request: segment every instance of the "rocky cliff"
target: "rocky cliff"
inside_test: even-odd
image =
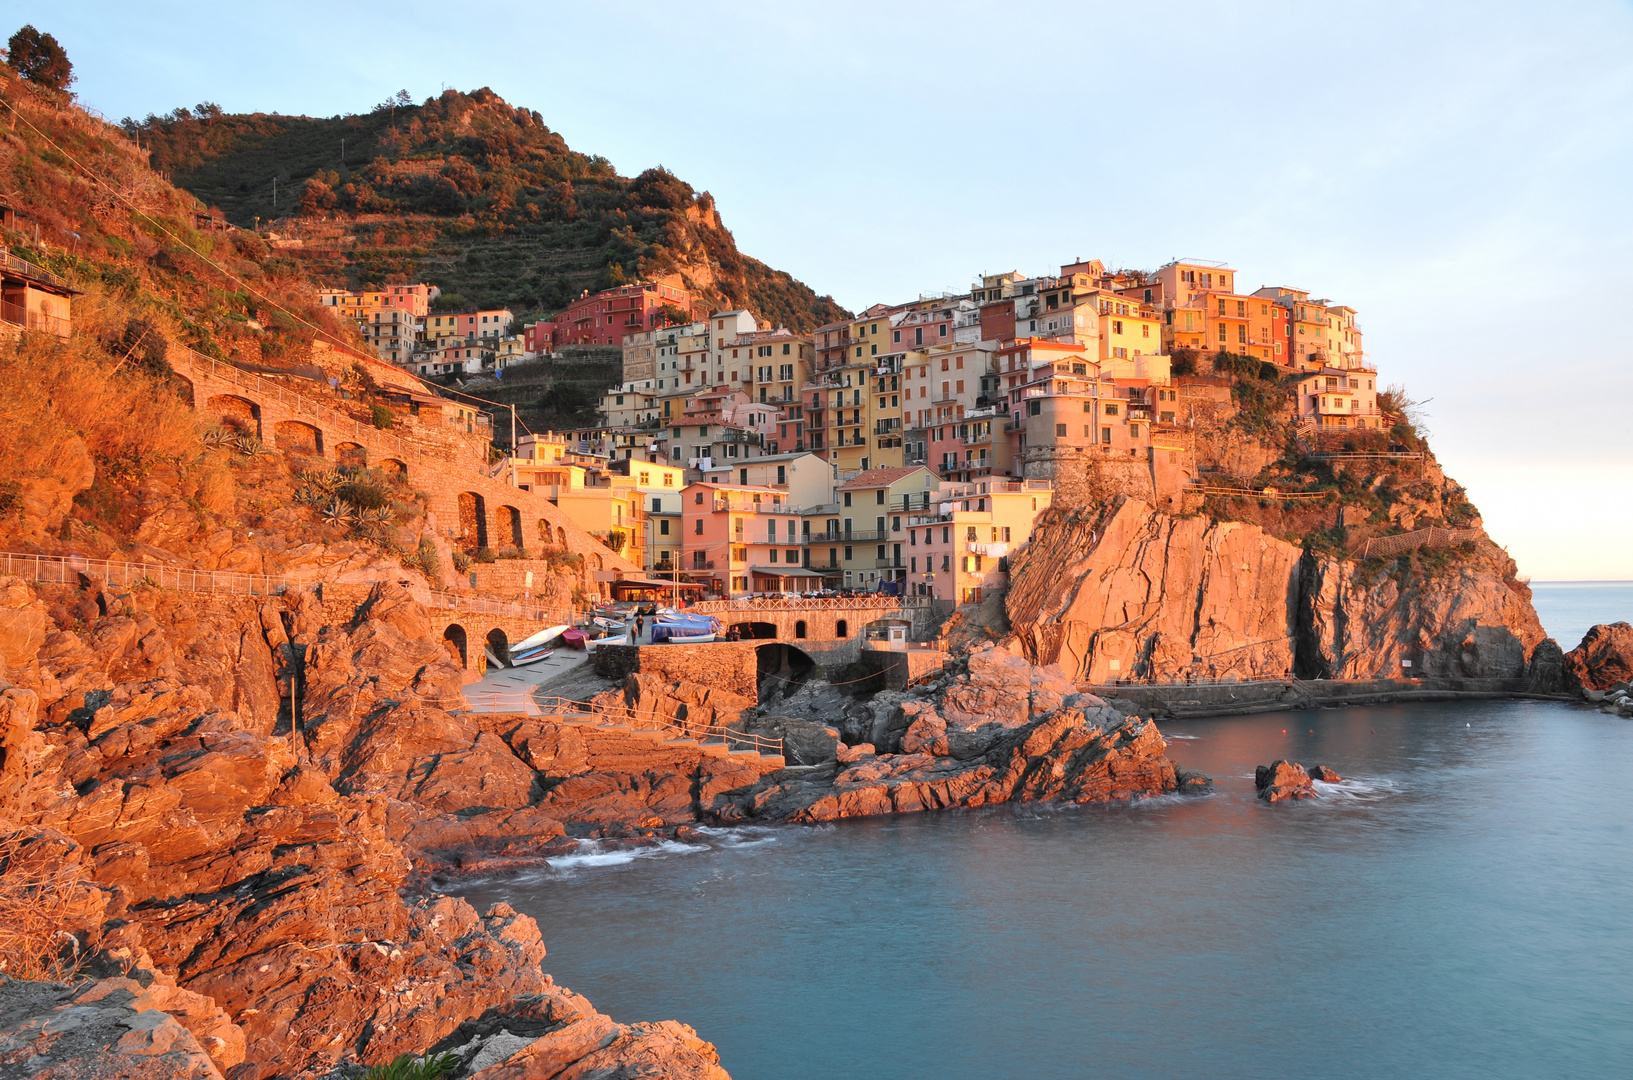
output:
[[[817,763],[781,770],[656,731],[457,711],[461,674],[435,640],[428,614],[399,586],[384,582],[351,599],[296,589],[272,598],[180,594],[144,585],[113,591],[89,576],[70,586],[0,580],[0,901],[39,912],[32,929],[0,935],[7,971],[28,956],[40,971],[83,969],[112,981],[102,989],[44,996],[0,1027],[0,1054],[38,1046],[49,1013],[99,1003],[110,1029],[165,1032],[179,1075],[320,1076],[337,1063],[464,1047],[503,1029],[539,1039],[489,1062],[490,1076],[602,1075],[596,1070],[650,1067],[664,1075],[722,1077],[712,1049],[680,1024],[616,1025],[549,981],[539,927],[503,904],[484,912],[425,888],[426,876],[546,857],[591,836],[640,843],[714,821],[801,821],[1020,800],[1097,801],[1204,788],[1206,781],[1176,775],[1157,730],[1075,690],[1065,673],[988,647],[915,693],[877,696],[850,720],[825,700],[817,706],[869,743],[846,743],[790,700],[791,716],[769,717],[732,695],[637,677],[604,706],[675,723],[779,724]]]
[[[1296,545],[1254,523],[1158,512],[1139,500],[1119,498],[1107,506],[1052,510],[1041,519],[1028,546],[1014,559],[1007,613],[1023,653],[1036,664],[1059,664],[1076,680],[1097,683],[1126,679],[1172,681],[1267,677],[1372,678],[1410,675],[1522,679],[1546,636],[1507,555],[1483,539],[1430,573],[1402,572],[1397,565],[1362,561]]]

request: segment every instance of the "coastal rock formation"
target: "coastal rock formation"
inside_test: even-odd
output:
[[[1328,558],[1304,561],[1298,616],[1299,670],[1303,676],[1331,679],[1446,676],[1511,679],[1525,678],[1533,652],[1547,639],[1528,597],[1512,586],[1514,567],[1507,555],[1487,544],[1476,558],[1451,566],[1439,578],[1401,580],[1386,574],[1370,578],[1358,563]]]
[[[1327,783],[1340,783],[1342,778],[1336,771],[1326,766],[1318,765],[1309,769],[1309,775],[1312,780]]]
[[[599,1012],[583,997],[551,983],[539,993],[523,996],[465,1022],[432,1050],[457,1055],[462,1073],[472,1080],[558,1080],[565,1077],[580,1078],[652,1076],[688,1080],[729,1080],[712,1045],[699,1038],[692,1027],[674,1022],[619,1024]]]
[[[1259,798],[1272,803],[1288,800],[1295,800],[1317,797],[1311,777],[1301,765],[1281,759],[1270,764],[1257,766],[1255,773],[1255,785]]]
[[[1616,684],[1633,681],[1633,626],[1627,622],[1593,625],[1577,647],[1565,655],[1563,662],[1569,680],[1581,689],[1606,690]]]
[[[31,861],[69,884],[54,924],[73,933],[79,949],[137,958],[104,981],[134,980],[134,1005],[173,1046],[203,1048],[204,1065],[176,1064],[168,1075],[231,1073],[235,1080],[319,1072],[347,1056],[378,1062],[425,1049],[470,1017],[551,986],[541,969],[545,948],[534,921],[498,904],[482,915],[461,900],[410,889],[416,860],[435,859],[434,850],[557,842],[564,826],[538,805],[537,772],[523,757],[571,762],[570,746],[550,754],[534,734],[439,707],[458,693],[457,670],[429,639],[429,622],[415,603],[383,584],[353,608],[296,592],[276,601],[179,595],[143,586],[111,599],[93,582],[46,591],[4,580],[8,685],[0,683],[0,839],[22,837]],[[638,1056],[648,1044],[627,1033],[618,1045]],[[191,1033],[191,1043],[171,1031],[161,1012]],[[599,1046],[598,1068],[623,1051]],[[21,863],[3,867],[9,883]]]
[[[840,748],[836,762],[819,768],[774,773],[750,789],[723,792],[708,808],[717,821],[766,820],[815,822],[866,815],[989,805],[1012,801],[1099,802],[1173,792],[1182,786],[1155,724],[1121,715],[1096,696],[1078,693],[1060,668],[1036,667],[1002,649],[989,646],[970,655],[959,671],[946,676],[923,696],[902,700],[887,730],[888,744],[900,752],[880,752],[871,743]],[[1186,791],[1206,790],[1206,778],[1190,778]]]
[[[1346,559],[1310,556],[1255,524],[1161,514],[1138,500],[1122,498],[1107,515],[1051,512],[1015,561],[1007,613],[1025,657],[1039,664],[1059,663],[1073,679],[1102,684],[1125,678],[1167,681],[1299,677],[1349,679],[1445,676],[1534,680],[1539,692],[1554,692],[1554,653],[1507,555],[1487,542],[1430,577],[1397,574]]]
[[[176,993],[158,983],[145,984],[129,978],[108,978],[72,984],[0,980],[0,1074],[51,1080],[221,1080],[223,1073],[187,1027],[166,1010]]]
[[[1148,672],[1162,679],[1280,676],[1292,670],[1294,622],[1301,550],[1250,524],[1165,515],[1136,499],[1122,499],[1103,524],[1089,516],[1056,516],[1035,535],[1013,564],[1008,616],[1027,659],[1041,665],[1058,663],[1072,680],[1103,683]]]

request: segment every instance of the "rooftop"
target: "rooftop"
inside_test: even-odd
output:
[[[930,472],[924,465],[915,466],[891,467],[870,469],[860,473],[850,480],[841,485],[841,489],[854,489],[886,487],[916,472]]]

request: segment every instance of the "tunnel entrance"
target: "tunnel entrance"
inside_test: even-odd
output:
[[[775,643],[756,647],[757,679],[760,700],[764,702],[778,696],[788,696],[796,692],[812,676],[816,666],[814,660],[800,648],[783,643]]]

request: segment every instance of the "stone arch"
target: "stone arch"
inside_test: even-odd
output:
[[[467,644],[466,630],[459,624],[455,623],[446,627],[442,636],[442,643],[452,659],[462,668],[468,667]]]
[[[366,448],[355,442],[340,442],[335,447],[335,456],[338,463],[342,465],[360,467],[366,467],[368,463],[368,456]]]
[[[741,640],[771,640],[778,638],[778,629],[775,624],[767,622],[750,622],[735,623],[731,628],[737,631]]]
[[[508,637],[503,629],[495,627],[488,632],[485,639],[487,648],[498,661],[501,666],[508,667],[515,666],[509,651]]]
[[[604,570],[604,561],[602,556],[598,554],[592,555],[594,569],[598,571]]]
[[[496,512],[497,538],[505,542],[503,546],[523,548],[526,544],[523,528],[521,511],[516,507],[508,504],[498,507]]]
[[[796,620],[794,627],[794,637],[797,639],[805,639],[807,636],[807,626],[805,620]]]
[[[557,542],[561,547],[567,547],[567,535],[564,528],[558,526],[556,530]]]
[[[206,415],[219,418],[220,425],[240,433],[259,437],[261,433],[261,411],[259,405],[249,399],[229,394],[222,394],[209,398],[206,407]]]
[[[485,501],[481,495],[475,492],[465,491],[458,494],[459,545],[468,554],[488,546],[488,534]]]
[[[835,637],[842,639],[849,637],[849,629],[847,620],[843,619],[838,619],[835,624]]]
[[[275,424],[274,432],[275,444],[280,450],[324,456],[322,433],[320,429],[310,424],[298,421],[280,421]]]
[[[397,459],[391,458],[384,458],[375,466],[385,473],[400,479],[406,480],[408,471],[405,463]]]
[[[757,682],[762,685],[761,701],[765,701],[771,691],[781,690],[785,695],[795,692],[800,684],[804,683],[815,670],[816,664],[812,657],[800,648],[782,643],[772,643],[756,647]],[[764,686],[768,679],[774,680],[773,686]]]
[[[195,387],[192,380],[178,373],[172,372],[169,378],[170,385],[174,390],[178,398],[183,401],[190,407],[197,409],[197,400]]]

